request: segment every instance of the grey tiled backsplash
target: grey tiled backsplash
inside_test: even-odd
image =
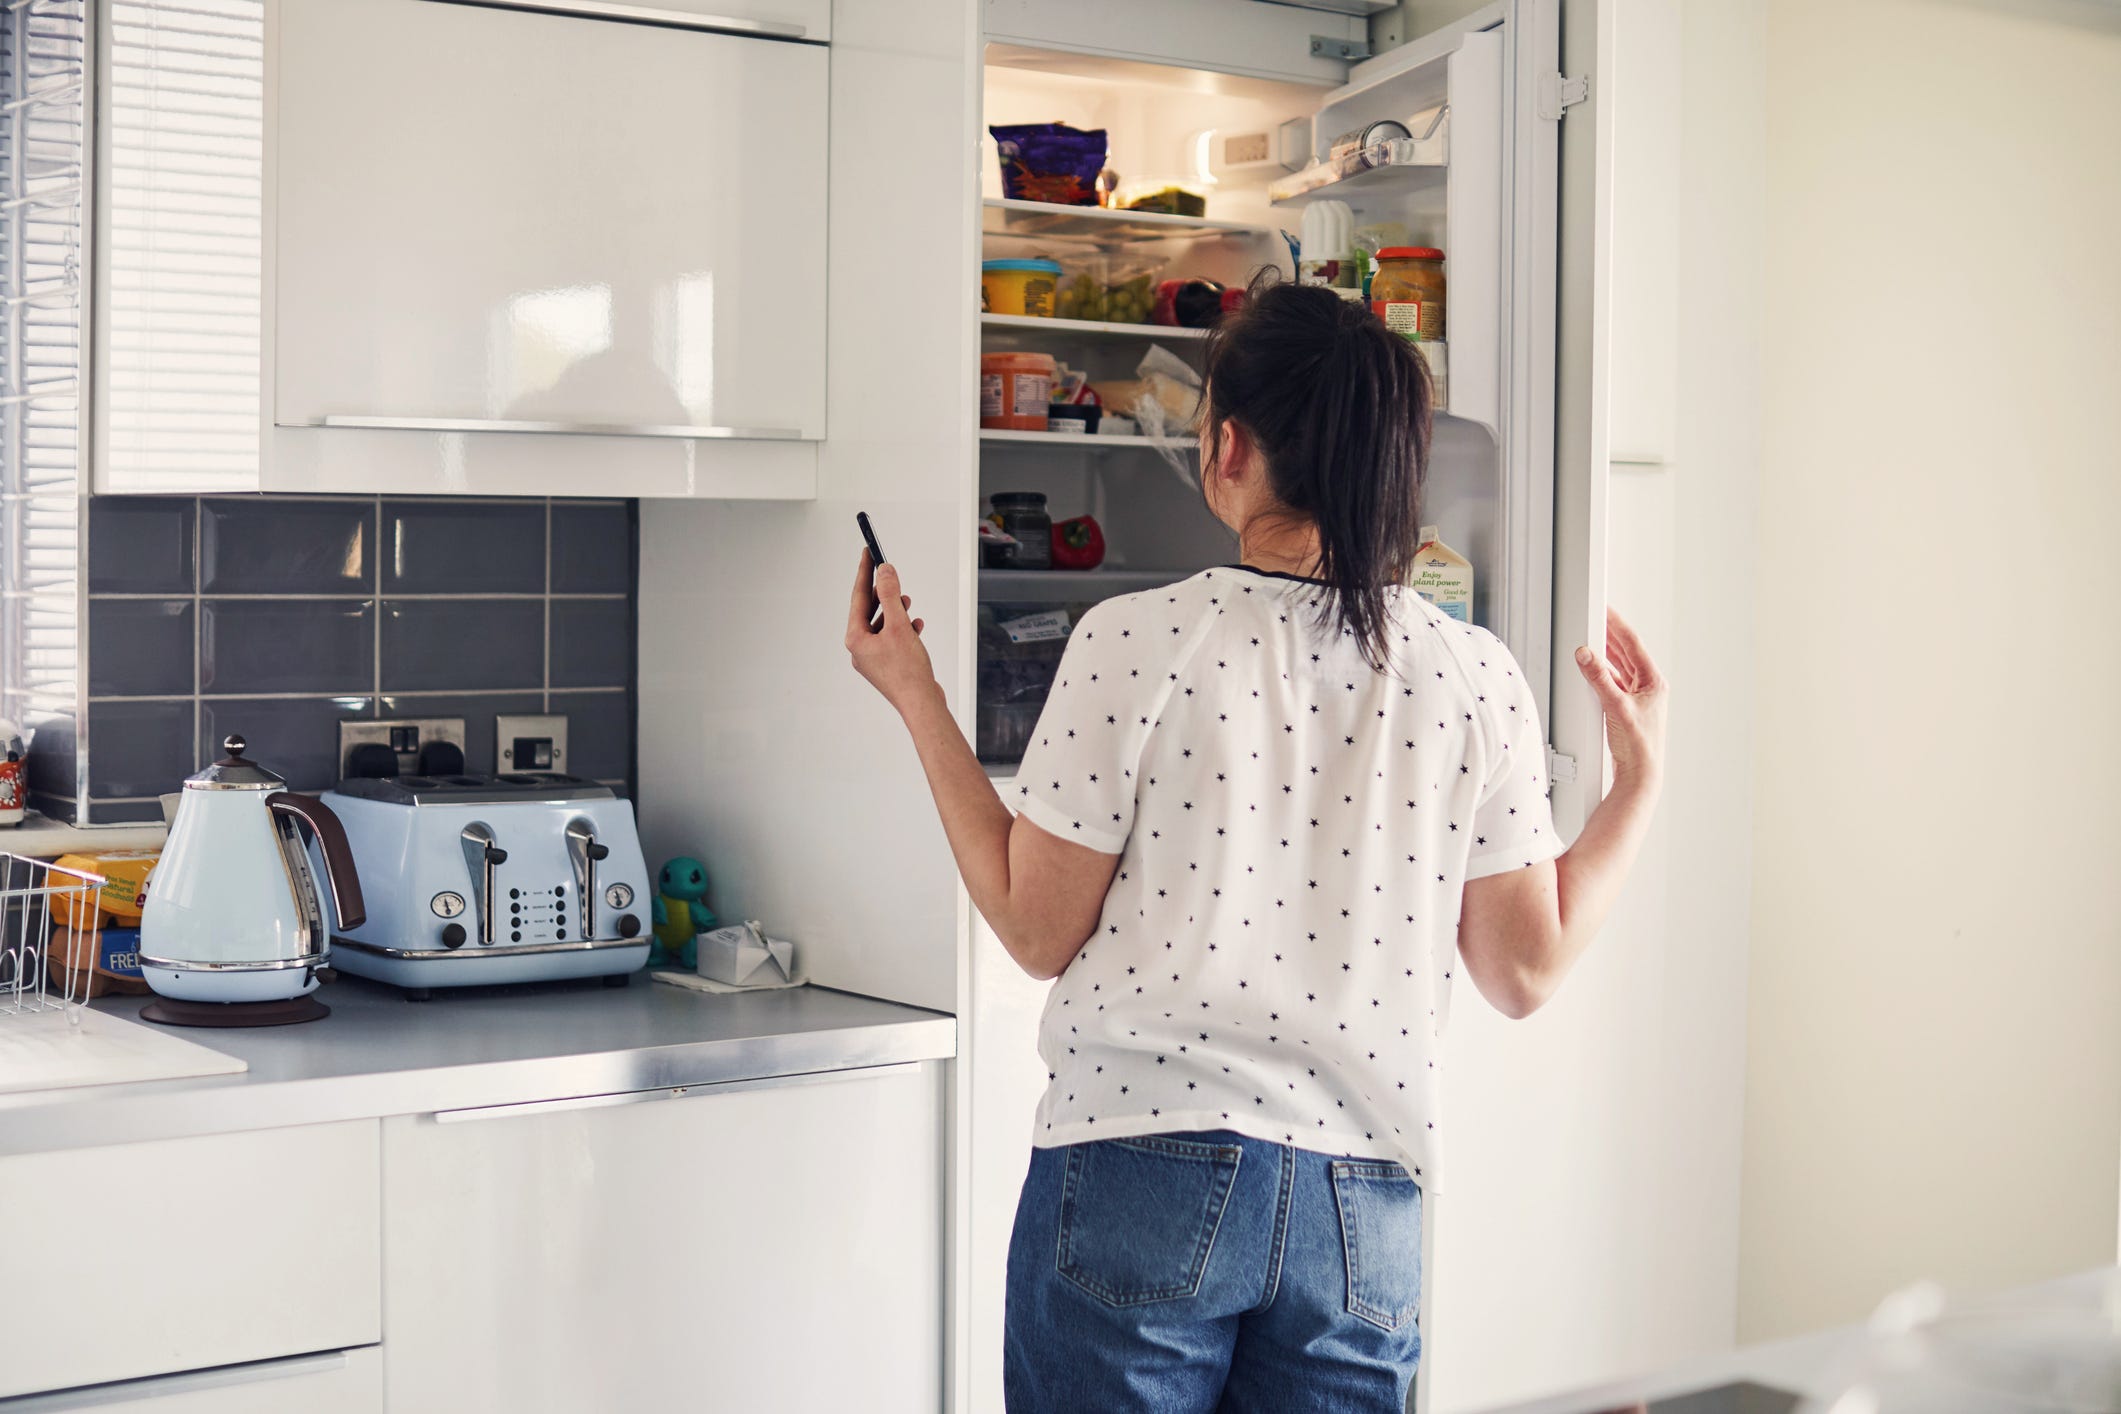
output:
[[[348,718],[457,716],[465,720],[467,770],[495,770],[494,715],[551,711],[569,716],[571,770],[625,787],[633,771],[635,506],[625,501],[519,501],[261,496],[199,498],[95,497],[88,524],[88,820],[99,823],[158,817],[157,795],[174,789],[232,733],[247,737],[251,755],[301,789],[325,789],[338,777],[337,725]],[[49,790],[37,803],[51,813],[65,814],[59,792]]]

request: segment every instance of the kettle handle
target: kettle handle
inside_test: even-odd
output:
[[[345,931],[361,926],[365,920],[365,906],[355,864],[343,826],[334,812],[316,796],[280,791],[268,796],[267,807],[276,814],[292,816],[308,825],[318,841],[324,863],[338,930]]]

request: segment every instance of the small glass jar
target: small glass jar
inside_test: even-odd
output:
[[[1377,251],[1378,263],[1370,284],[1370,301],[1373,311],[1392,331],[1412,342],[1437,342],[1446,339],[1444,252],[1431,247],[1388,247]]]
[[[1016,544],[996,546],[996,568],[1044,570],[1051,568],[1051,518],[1046,508],[1047,498],[1043,492],[1003,492],[992,495],[991,502],[1002,530],[1015,539]]]

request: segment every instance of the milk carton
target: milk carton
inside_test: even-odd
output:
[[[1411,585],[1418,593],[1453,619],[1470,623],[1473,598],[1473,568],[1467,559],[1441,542],[1435,527],[1423,527],[1420,532],[1421,544],[1416,555]]]

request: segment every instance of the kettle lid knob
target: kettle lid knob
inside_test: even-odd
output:
[[[247,746],[247,740],[240,735],[232,734],[223,739],[224,749],[231,759],[240,759]]]

